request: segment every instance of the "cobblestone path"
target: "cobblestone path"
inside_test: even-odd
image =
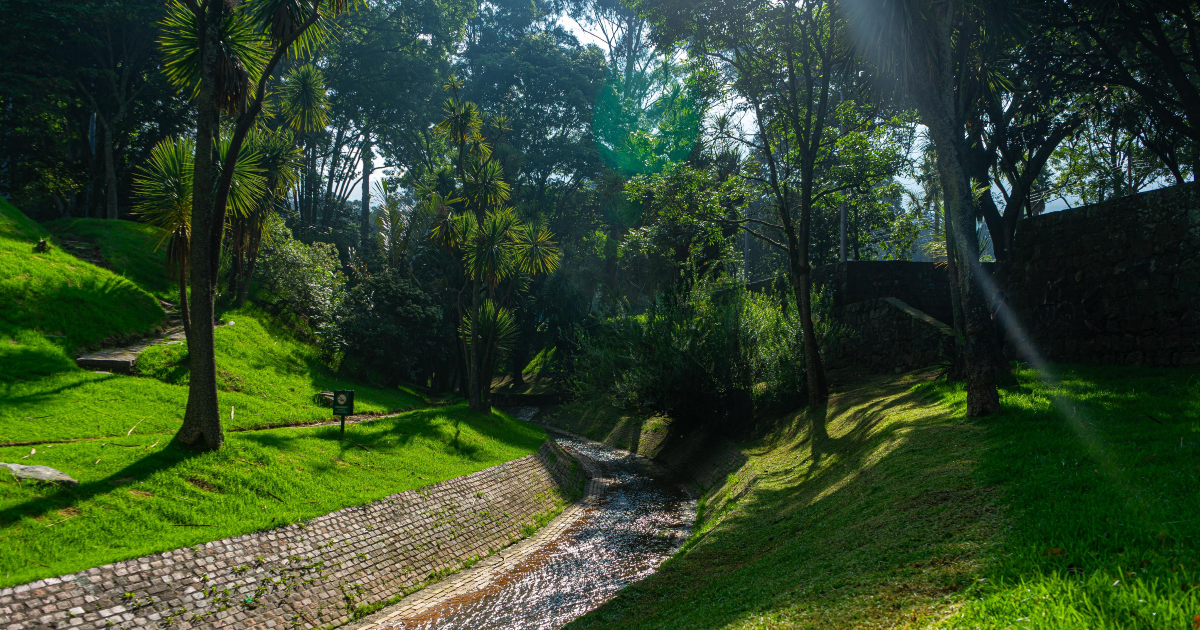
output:
[[[548,630],[560,627],[612,598],[620,588],[646,577],[679,548],[688,535],[695,518],[696,502],[661,468],[639,456],[575,438],[558,437],[559,445],[573,452],[592,469],[587,498],[568,508],[556,521],[531,538],[443,582],[412,595],[395,606],[349,626],[355,630],[380,630],[525,629]]]

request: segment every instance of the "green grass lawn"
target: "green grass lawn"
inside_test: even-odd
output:
[[[162,231],[149,225],[132,221],[118,220],[71,218],[48,222],[44,225],[56,238],[80,241],[96,245],[109,269],[132,282],[155,297],[173,303],[178,303],[178,286],[167,276],[164,268],[165,248],[158,248]]]
[[[80,370],[61,347],[35,334],[27,333],[0,342],[0,445],[5,444],[127,435],[172,433],[180,427],[187,402],[186,345],[156,346],[139,357],[138,369],[145,376],[128,376]],[[355,412],[384,412],[424,406],[424,398],[410,389],[375,387],[338,376],[321,362],[317,349],[272,326],[263,312],[250,307],[224,313],[224,319],[234,324],[219,327],[215,335],[221,406],[225,428],[238,430],[331,420],[331,409],[314,404],[313,393],[337,389],[355,389]]]
[[[80,260],[52,244],[47,252],[34,252],[38,240],[50,237],[43,229],[0,198],[0,339],[20,337],[25,333],[44,335],[67,352],[97,345],[103,341],[145,334],[163,323],[164,313],[156,299],[136,284],[108,270]],[[9,360],[7,355],[0,355],[0,363]]]
[[[228,434],[223,450],[200,454],[171,447],[170,434],[140,435],[109,440],[38,446],[30,458],[31,447],[0,447],[0,461],[51,466],[80,480],[78,488],[61,488],[0,476],[0,587],[295,522],[473,472],[535,452],[545,438],[540,428],[499,414],[487,417],[458,405],[417,411],[347,428],[346,438],[370,450],[339,439],[337,427],[285,428]]]
[[[702,501],[700,523],[684,550],[655,574],[567,628],[1031,628],[1056,629],[1195,628],[1200,601],[1200,370],[1068,367],[1052,388],[1027,369],[1018,373],[1018,385],[1002,391],[1003,414],[967,421],[963,389],[943,383],[921,384],[909,377],[873,379],[836,396],[825,410],[798,415],[772,438],[733,449],[741,469]]]

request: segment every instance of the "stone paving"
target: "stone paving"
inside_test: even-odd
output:
[[[545,519],[577,495],[585,483],[585,468],[549,439],[536,454],[461,477],[319,517],[310,521],[113,564],[0,590],[0,628],[7,630],[44,630],[66,628],[154,628],[201,629],[326,628],[340,625],[393,602],[482,558],[481,567],[493,566],[509,554],[492,555],[524,537],[538,519]],[[414,605],[438,592],[430,590],[430,595],[404,599]],[[590,493],[602,481],[588,483]]]
[[[463,594],[481,591],[503,577],[527,558],[540,550],[549,542],[555,540],[571,527],[595,502],[612,480],[603,477],[595,463],[579,453],[570,453],[580,464],[587,478],[585,494],[582,499],[566,507],[555,520],[532,536],[509,548],[504,550],[447,579],[404,598],[399,603],[346,626],[343,630],[380,630],[391,627],[396,622],[418,616],[422,613]]]

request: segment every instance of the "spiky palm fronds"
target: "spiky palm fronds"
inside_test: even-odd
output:
[[[231,214],[235,216],[247,216],[258,209],[263,202],[267,189],[263,169],[260,164],[261,156],[253,145],[248,144],[240,149],[236,160],[227,203]],[[223,138],[218,148],[221,161],[225,161],[231,141],[227,138]]]
[[[524,273],[532,275],[549,274],[557,270],[561,259],[561,251],[553,239],[553,233],[545,226],[528,223],[517,229],[514,238],[518,269]]]
[[[514,234],[521,226],[515,213],[510,207],[497,211],[488,213],[484,222],[466,238],[465,251],[468,272],[473,279],[478,279],[490,286],[494,287],[517,271],[517,249]]]
[[[434,191],[428,191],[422,204],[427,215],[431,217],[432,223],[430,230],[431,239],[440,247],[449,250],[460,249],[466,238],[474,229],[475,222],[473,214],[456,215],[454,209],[455,204],[461,203],[460,199],[444,196]]]
[[[499,306],[492,300],[486,300],[481,303],[477,317],[479,337],[485,350],[503,356],[511,352],[515,345],[518,334],[518,329],[515,318],[510,310]],[[463,324],[460,328],[460,333],[465,341],[469,351],[475,338],[471,324],[472,318],[464,318]]]
[[[176,139],[167,138],[157,144],[152,150],[147,163],[138,167],[134,175],[133,190],[136,200],[132,213],[149,224],[162,230],[162,237],[155,249],[167,241],[166,266],[169,274],[173,276],[181,274],[186,267],[188,254],[190,250],[190,230],[192,206],[192,182],[195,147],[194,140],[187,138]]]
[[[510,188],[503,178],[503,170],[500,164],[493,160],[475,159],[466,168],[466,179],[463,183],[463,196],[472,207],[485,209],[497,206],[507,201],[510,196]]]
[[[293,69],[286,74],[279,90],[280,102],[280,111],[285,124],[298,132],[307,133],[324,129],[327,123],[329,103],[324,78],[321,70],[311,63],[307,63]]]
[[[303,168],[303,152],[297,144],[293,133],[287,129],[280,129],[275,131],[263,130],[255,130],[250,133],[247,140],[247,147],[258,156],[258,164],[264,176],[267,196],[282,197],[292,190],[299,182],[301,169]]]
[[[244,105],[249,95],[251,83],[258,81],[270,57],[267,41],[244,10],[228,11],[221,25],[215,100],[218,107],[224,112],[234,112]],[[200,86],[200,38],[196,14],[180,0],[169,0],[165,17],[161,22],[162,30],[158,42],[164,56],[164,71],[169,81],[192,98],[198,97]]]
[[[482,116],[478,107],[475,103],[468,101],[461,101],[457,97],[447,98],[443,105],[444,119],[436,125],[435,130],[445,135],[449,141],[455,144],[466,144],[474,142],[480,138],[480,132],[483,122]]]
[[[294,58],[310,57],[336,33],[331,19],[365,6],[365,0],[325,0],[318,3],[316,9],[317,15],[314,21],[312,1],[308,0],[248,0],[245,4],[245,10],[268,36],[273,47],[277,47],[297,36],[288,47],[288,54]],[[305,25],[311,20],[312,24],[305,29]]]

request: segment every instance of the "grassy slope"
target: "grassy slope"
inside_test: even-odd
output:
[[[58,347],[38,337],[28,336],[0,344],[8,350],[7,360],[0,361],[0,444],[117,436],[123,436],[136,425],[135,434],[174,432],[180,425],[187,401],[185,345],[160,346],[147,351],[139,360],[139,369],[157,379],[82,371]],[[250,308],[223,314],[234,325],[221,327],[215,332],[220,386],[219,401],[223,410],[233,409],[233,418],[223,417],[226,429],[257,428],[331,420],[330,409],[314,404],[311,396],[318,391],[346,388],[356,390],[356,412],[382,412],[424,405],[419,395],[401,389],[374,387],[340,378],[321,363],[316,350],[278,330],[270,331],[265,314]]]
[[[44,230],[6,202],[0,199],[0,365],[23,351],[5,347],[4,339],[30,340],[48,334],[66,352],[95,345],[106,339],[146,333],[163,322],[163,309],[154,298],[135,284],[112,272],[79,260],[52,244],[48,252],[34,253],[34,247],[39,239],[49,237]]]
[[[836,397],[822,415],[797,417],[794,426],[766,442],[742,446],[736,453],[747,461],[721,488],[705,497],[700,526],[683,551],[656,573],[568,628],[898,628],[931,626],[973,628],[1191,628],[1200,609],[1200,489],[1200,370],[1068,368],[1060,386],[1048,388],[1030,370],[1019,374],[1020,386],[1002,392],[1003,415],[974,421],[965,420],[963,390],[946,384],[916,386],[902,379],[876,380]]]
[[[227,433],[226,447],[218,453],[198,454],[174,449],[169,443],[182,418],[187,396],[186,345],[154,347],[138,360],[142,377],[97,373],[76,368],[72,353],[108,338],[139,335],[160,323],[164,314],[152,294],[172,299],[143,228],[132,223],[104,221],[55,222],[54,229],[64,237],[100,243],[102,254],[126,279],[55,249],[39,254],[32,247],[47,233],[0,199],[0,443],[85,439],[78,442],[0,448],[0,461],[56,467],[81,481],[73,490],[0,476],[0,587],[292,522],[486,468],[533,452],[545,438],[539,429],[506,417],[485,418],[460,406],[412,411],[401,416],[348,428],[346,436],[372,452],[338,439],[335,427],[312,427]],[[426,405],[420,394],[401,388],[380,388],[340,378],[322,363],[317,350],[272,324],[267,314],[251,307],[222,314],[235,324],[215,331],[221,405],[236,412],[223,423],[230,430],[330,420],[330,410],[312,403],[313,392],[338,388],[356,389],[356,412],[380,412]]]
[[[347,427],[347,438],[371,451],[338,439],[337,427],[291,428],[228,434],[226,445],[220,452],[199,454],[170,447],[170,434],[140,435],[113,440],[39,446],[28,459],[29,447],[0,448],[0,461],[47,465],[67,472],[81,482],[77,489],[61,489],[0,476],[0,587],[303,520],[472,472],[532,453],[539,447],[545,435],[534,426],[501,415],[486,417],[458,406],[411,411],[398,417]]]
[[[161,239],[161,231],[149,225],[126,220],[83,219],[76,218],[51,221],[44,225],[55,237],[91,243],[97,245],[104,260],[110,269],[117,274],[126,278],[156,297],[172,303],[178,302],[178,287],[166,275],[164,268],[165,249],[157,247]]]

